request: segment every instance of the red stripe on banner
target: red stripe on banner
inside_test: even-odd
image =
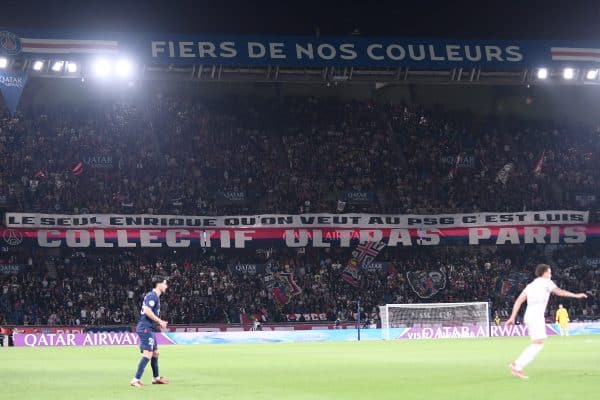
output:
[[[25,49],[32,48],[37,48],[60,49],[71,49],[75,48],[88,49],[118,49],[118,45],[114,44],[67,44],[45,43],[22,43],[22,47]]]
[[[600,236],[600,224],[577,224],[571,225],[504,226],[461,228],[446,228],[425,230],[417,229],[347,229],[325,228],[301,229],[267,228],[243,229],[218,229],[210,230],[210,237],[206,237],[209,230],[172,228],[142,229],[123,229],[81,228],[73,227],[40,229],[22,228],[0,228],[0,246],[20,246],[24,239],[33,240],[39,245],[45,247],[69,246],[76,247],[103,247],[103,243],[114,243],[108,247],[129,246],[151,247],[153,243],[165,248],[168,242],[175,247],[184,242],[183,247],[196,246],[207,240],[218,241],[228,247],[251,245],[252,241],[265,240],[273,240],[283,244],[287,241],[292,247],[321,246],[326,242],[333,246],[350,246],[350,242],[355,243],[361,239],[361,234],[371,235],[374,231],[378,231],[386,245],[394,246],[425,245],[437,244],[441,245],[462,244],[491,244],[497,241],[499,235],[502,239],[497,244],[512,244],[511,237],[519,235],[518,245],[528,239],[528,243],[536,243],[540,241],[544,243],[581,243]],[[286,236],[286,231],[294,231],[294,238]],[[541,235],[545,239],[534,239]]]
[[[586,57],[600,57],[600,52],[596,52],[576,51],[553,51],[551,52],[552,56],[567,56]]]

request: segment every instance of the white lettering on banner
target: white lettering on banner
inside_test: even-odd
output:
[[[190,241],[186,239],[180,239],[177,235],[189,235],[189,231],[185,230],[168,230],[165,235],[166,239],[166,243],[168,247],[190,247]]]
[[[498,46],[493,44],[464,44],[453,42],[436,42],[412,42],[405,40],[390,43],[370,42],[362,39],[353,44],[353,40],[324,42],[310,38],[287,38],[272,41],[268,40],[255,41],[235,40],[230,37],[219,40],[191,40],[187,38],[181,41],[171,40],[150,40],[148,48],[152,58],[182,59],[183,61],[195,58],[215,61],[240,57],[240,62],[259,59],[276,62],[281,60],[310,61],[356,60],[362,58],[378,63],[387,62],[416,62],[432,64],[442,62],[459,64],[464,62],[479,63],[517,63],[523,61],[524,57],[521,46],[515,44]],[[13,85],[19,84],[5,79],[4,84]]]
[[[154,241],[158,239],[158,234],[160,234],[160,231],[146,230],[141,230],[140,233],[140,247],[162,247],[162,243],[158,243]],[[155,233],[156,231],[156,234],[152,234]]]
[[[251,228],[278,227],[301,228],[322,228],[326,227],[375,229],[420,228],[487,227],[513,225],[563,225],[586,224],[589,218],[589,211],[552,210],[535,212],[454,214],[431,215],[390,215],[368,214],[315,214],[281,215],[227,216],[209,217],[199,216],[147,215],[116,215],[112,214],[74,215],[27,213],[5,213],[5,225],[9,228],[67,228],[71,227],[86,228],[198,228],[206,227],[225,228],[247,227]]]
[[[570,226],[564,227],[564,232],[561,238],[560,227],[556,226],[544,227],[526,226],[522,229],[524,230],[522,242],[519,235],[519,228],[499,228],[494,244],[500,245],[507,244],[531,244],[535,243],[544,244],[553,244],[564,243],[568,244],[583,243],[587,240],[586,228],[582,226]],[[469,228],[469,245],[478,245],[482,241],[486,241],[490,240],[492,236],[492,232],[490,228]]]
[[[491,333],[490,331],[492,337],[499,336],[528,336],[527,326],[523,324],[524,325],[509,325],[511,326],[503,325],[499,326],[493,325],[491,327]]]
[[[151,41],[150,44],[152,57],[155,58],[165,55],[171,58],[198,58],[202,59],[227,58],[232,58],[237,56],[238,52],[235,46],[235,42],[227,41],[216,43],[208,41],[200,41],[196,42],[188,41],[182,41],[178,42],[170,41]]]
[[[105,235],[103,230],[94,230],[94,235],[95,243],[96,247],[105,248],[109,248],[114,247],[114,244],[110,242],[106,242],[105,239]]]
[[[476,327],[476,330],[473,330],[468,327],[443,327],[439,328],[422,328],[420,332],[409,332],[407,335],[408,339],[432,339],[455,338],[482,337],[487,335],[487,333],[483,327]]]
[[[497,245],[518,244],[563,244],[584,243],[587,239],[587,229],[597,225],[546,225],[538,226],[410,229],[284,229],[280,227],[256,229],[223,229],[206,231],[200,230],[172,229],[119,229],[110,231],[110,242],[106,240],[107,232],[101,229],[88,230],[72,229],[35,230],[35,236],[40,247],[59,247],[63,245],[70,247],[114,247],[116,239],[116,247],[188,247],[192,246],[209,247],[216,245],[222,248],[246,248],[253,240],[264,239],[277,241],[282,239],[287,247],[304,247],[308,246],[328,248],[334,246],[349,247],[356,242],[383,242],[387,247],[408,246],[433,246],[442,244],[444,240],[453,238],[470,245],[493,244]]]

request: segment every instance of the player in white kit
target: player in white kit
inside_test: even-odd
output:
[[[546,264],[539,264],[536,268],[535,274],[537,278],[528,284],[516,300],[512,312],[511,317],[506,321],[506,325],[510,325],[515,323],[515,319],[522,304],[527,300],[527,307],[524,317],[524,321],[528,329],[531,339],[531,343],[514,362],[510,364],[511,373],[515,376],[524,379],[529,378],[523,373],[523,369],[532,361],[542,349],[546,338],[545,311],[551,293],[558,296],[582,299],[588,296],[584,293],[574,293],[558,288],[556,284],[551,280],[551,268]]]

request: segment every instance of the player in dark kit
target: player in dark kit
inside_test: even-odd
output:
[[[136,328],[137,333],[140,341],[140,348],[143,355],[140,361],[135,375],[130,384],[134,387],[143,387],[141,380],[146,365],[150,362],[153,373],[153,377],[152,384],[167,384],[170,382],[159,374],[158,362],[159,352],[154,331],[156,327],[166,330],[167,322],[159,318],[160,312],[160,295],[164,293],[168,287],[167,279],[160,277],[155,277],[152,281],[154,289],[145,295],[141,309],[141,316]]]

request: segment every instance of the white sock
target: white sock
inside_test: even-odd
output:
[[[535,359],[539,352],[543,349],[544,345],[540,344],[533,343],[527,347],[520,355],[515,362],[515,366],[517,370],[522,370],[531,362]]]

